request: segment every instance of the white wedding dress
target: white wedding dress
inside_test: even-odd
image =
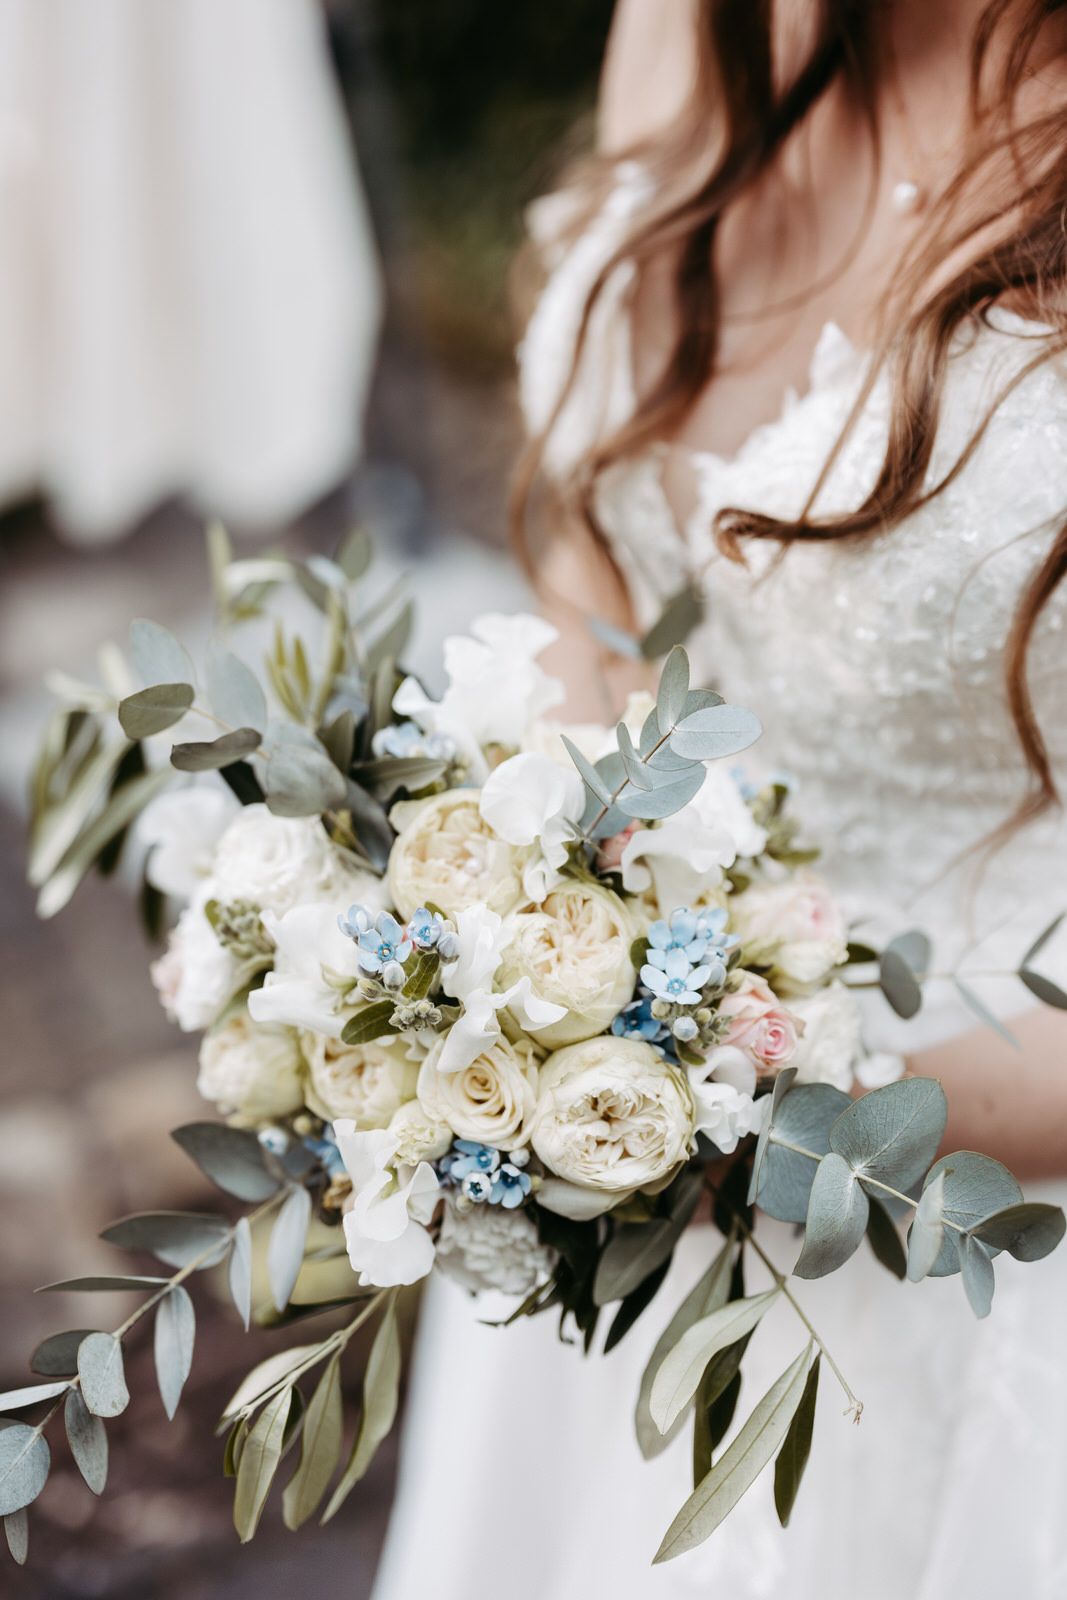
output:
[[[490,1591],[512,1600],[670,1600],[687,1596],[805,1600],[1064,1600],[1067,1577],[1067,1251],[1027,1268],[1001,1257],[992,1316],[980,1325],[969,1313],[958,1278],[900,1285],[864,1249],[842,1272],[797,1291],[866,1409],[859,1428],[843,1418],[844,1399],[824,1365],[811,1461],[788,1532],[777,1527],[768,1472],[706,1545],[661,1568],[649,1566],[662,1535],[691,1486],[688,1436],[650,1465],[640,1460],[630,1420],[640,1375],[653,1341],[716,1247],[708,1228],[686,1235],[666,1284],[628,1338],[605,1359],[559,1343],[552,1316],[498,1331],[478,1323],[495,1312],[435,1276],[427,1294],[403,1446],[400,1490],[374,1600],[463,1600]],[[969,466],[930,506],[874,542],[798,545],[771,571],[771,547],[754,548],[750,573],[714,555],[710,524],[717,508],[733,504],[787,514],[799,509],[861,384],[865,358],[828,325],[813,358],[809,387],[731,457],[695,455],[700,502],[680,532],[663,495],[660,452],[613,469],[601,491],[601,513],[646,622],[691,573],[706,570],[707,620],[689,642],[696,678],[760,714],[763,760],[798,780],[798,803],[832,884],[875,934],[921,925],[933,938],[940,971],[973,943],[972,968],[1008,967],[1067,901],[1067,833],[1062,812],[1024,831],[975,880],[974,865],[953,866],[958,854],[1002,820],[1018,800],[1025,774],[1002,691],[1002,647],[1020,586],[1041,555],[1065,496],[1067,370],[1049,363],[1006,398]],[[627,165],[605,213],[558,262],[529,330],[521,359],[524,402],[534,427],[552,410],[568,361],[585,288],[644,191],[641,173]],[[957,346],[933,472],[950,462],[1000,384],[1033,352],[1038,326],[997,311]],[[621,268],[594,323],[577,393],[555,433],[556,463],[632,402]],[[1038,711],[1062,780],[1067,778],[1067,680],[1063,592],[1044,613],[1029,663]],[[879,383],[820,500],[826,508],[857,504],[880,463],[887,417],[886,388]],[[947,983],[906,1028],[873,996],[866,1026],[871,1047],[907,1050],[974,1026]],[[784,1303],[762,1325],[745,1360],[742,1415],[803,1345],[803,1328]],[[986,1001],[1005,1015],[1031,1004],[1017,981],[974,981]],[[761,1224],[766,1249],[786,1268],[798,1251],[790,1228]],[[1031,1197],[1066,1198],[1059,1184],[1030,1187]]]

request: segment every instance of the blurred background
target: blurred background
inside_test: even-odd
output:
[[[34,1343],[59,1327],[112,1325],[119,1301],[31,1295],[41,1283],[115,1264],[97,1232],[123,1212],[204,1203],[194,1169],[166,1139],[166,1129],[204,1114],[195,1092],[195,1039],[173,1031],[157,1005],[134,910],[119,885],[90,879],[56,922],[38,923],[23,873],[26,776],[49,699],[42,680],[49,667],[92,676],[95,649],[143,614],[195,638],[208,627],[204,520],[221,516],[243,553],[274,546],[329,552],[355,521],[372,531],[384,571],[406,571],[422,605],[414,665],[432,663],[442,637],[482,610],[523,604],[526,588],[505,547],[505,489],[519,440],[508,279],[527,201],[548,187],[562,160],[586,142],[612,0],[571,0],[566,7],[446,0],[0,0],[0,1006],[2,1014],[0,1389],[22,1383]],[[33,1514],[29,1566],[0,1568],[0,1594],[44,1600],[105,1595],[110,1600],[271,1600],[313,1590],[360,1600],[368,1594],[390,1500],[395,1444],[328,1528],[289,1536],[272,1506],[252,1547],[237,1546],[213,1424],[241,1373],[274,1347],[268,1333],[245,1335],[205,1285],[195,1368],[177,1419],[165,1421],[143,1337],[130,1351],[132,1406],[112,1427],[112,1481],[99,1503],[62,1458]]]

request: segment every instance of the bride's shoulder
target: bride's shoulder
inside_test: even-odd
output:
[[[604,154],[627,154],[664,131],[684,109],[693,90],[697,28],[697,0],[673,0],[665,7],[660,0],[618,0],[602,72],[598,119],[598,143]]]

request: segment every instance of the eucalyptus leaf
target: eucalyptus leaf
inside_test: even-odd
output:
[[[0,1430],[0,1514],[6,1518],[32,1503],[40,1493],[47,1479],[50,1465],[50,1452],[46,1439],[27,1424],[17,1423]]]
[[[223,1410],[222,1417],[224,1422],[236,1417],[240,1413],[254,1406],[255,1402],[276,1384],[303,1365],[320,1347],[314,1344],[307,1344],[275,1352],[247,1374]]]
[[[303,1262],[307,1231],[311,1213],[311,1201],[307,1190],[302,1185],[293,1185],[279,1209],[272,1228],[267,1251],[267,1271],[275,1310],[282,1311],[287,1306]]]
[[[283,1494],[283,1517],[287,1528],[296,1530],[312,1515],[322,1498],[340,1458],[343,1425],[339,1351],[327,1363],[309,1403],[302,1431],[300,1463]]]
[[[780,1071],[775,1079],[770,1098],[770,1103],[766,1112],[753,1157],[747,1200],[748,1205],[757,1204],[763,1180],[763,1169],[769,1144],[770,1135],[784,1097],[789,1093],[796,1077],[796,1069],[787,1067]]]
[[[654,1559],[658,1564],[698,1546],[714,1532],[777,1452],[803,1396],[810,1353],[806,1348],[766,1392],[726,1451],[694,1491],[672,1522]]]
[[[919,929],[910,929],[888,941],[886,948],[901,958],[916,977],[921,978],[928,974],[931,958],[931,944],[927,935]]]
[[[944,1216],[966,1232],[995,1213],[1023,1201],[1023,1192],[1018,1182],[1006,1167],[992,1158],[976,1152],[962,1151],[943,1156],[932,1166],[924,1181],[925,1187],[941,1176],[944,1181]],[[953,1237],[946,1235],[937,1261],[930,1276],[939,1277],[955,1274],[960,1270],[958,1254]]]
[[[366,1473],[381,1443],[393,1427],[398,1403],[401,1366],[401,1350],[394,1298],[388,1302],[371,1349],[363,1385],[363,1411],[360,1425],[349,1460],[321,1519],[323,1525],[332,1518],[353,1488]]]
[[[149,1252],[169,1265],[180,1268],[197,1261],[201,1267],[213,1266],[222,1258],[229,1244],[229,1225],[223,1217],[213,1214],[160,1211],[132,1215],[109,1226],[99,1237],[125,1250]]]
[[[1026,951],[1020,964],[1021,967],[1027,968],[1033,960],[1053,937],[1063,922],[1067,912],[1061,912],[1038,936]]]
[[[649,1404],[652,1420],[665,1434],[694,1397],[705,1369],[718,1352],[733,1344],[755,1327],[778,1296],[780,1290],[776,1288],[754,1296],[730,1302],[693,1324],[660,1364],[653,1382]]]
[[[815,1413],[821,1356],[817,1354],[807,1376],[800,1402],[793,1416],[775,1462],[774,1493],[776,1511],[782,1527],[787,1527],[809,1456]]]
[[[1018,973],[1020,980],[1030,993],[1044,1004],[1059,1010],[1067,1010],[1067,992],[1042,974],[1023,966]]]
[[[368,672],[372,674],[380,663],[399,660],[408,646],[414,623],[414,603],[409,599],[402,606],[396,616],[387,627],[366,649],[366,663]]]
[[[291,722],[271,725],[261,751],[264,761],[264,787],[267,805],[273,814],[284,817],[316,816],[344,805],[347,792],[346,782],[320,741],[307,730]]]
[[[942,1171],[922,1191],[909,1233],[907,1259],[907,1275],[910,1281],[919,1282],[931,1272],[940,1254],[945,1232],[944,1212],[945,1194],[945,1175]]]
[[[195,682],[195,672],[192,660],[184,648],[168,629],[148,619],[135,619],[130,626],[130,652],[135,671],[145,687],[166,683],[180,682],[191,684]]]
[[[126,1383],[121,1342],[111,1333],[100,1332],[90,1334],[80,1345],[78,1353],[78,1375],[85,1404],[95,1416],[112,1417],[121,1414],[129,1404],[129,1394]]]
[[[242,1543],[246,1543],[254,1536],[282,1455],[286,1427],[290,1411],[292,1388],[284,1388],[267,1403],[247,1435],[237,1469],[233,1513],[234,1525]]]
[[[731,756],[748,748],[758,740],[762,732],[762,727],[757,717],[747,709],[726,704],[721,704],[690,713],[679,722],[670,738],[670,746],[676,755],[703,761]]]
[[[138,691],[120,701],[118,707],[118,719],[124,732],[132,740],[144,739],[164,731],[180,720],[191,708],[194,698],[193,686],[187,682],[168,682]]]
[[[211,741],[175,744],[172,748],[170,757],[171,765],[178,770],[186,772],[202,772],[220,769],[244,758],[259,748],[261,741],[261,734],[250,726],[242,726]]]
[[[688,769],[692,764],[690,760],[674,754],[660,732],[657,709],[653,708],[645,720],[638,743],[638,750],[650,772],[656,774],[667,772],[680,772]]]
[[[649,793],[623,791],[615,804],[627,819],[658,820],[673,815],[692,800],[703,785],[706,772],[700,763],[695,764],[671,777],[671,781],[658,785]]]
[[[160,1302],[156,1312],[154,1330],[154,1358],[160,1393],[168,1419],[173,1419],[191,1368],[195,1338],[195,1312],[191,1298],[182,1284],[176,1284]]]
[[[879,964],[880,985],[885,998],[896,1014],[908,1021],[920,1011],[922,1003],[922,989],[912,969],[898,951],[888,948],[882,954]]]
[[[1067,1225],[1063,1208],[1046,1203],[1022,1202],[996,1212],[971,1229],[972,1237],[985,1245],[1005,1250],[1019,1261],[1030,1262],[1044,1258],[1061,1242]]]
[[[228,1280],[231,1296],[246,1331],[250,1326],[252,1301],[252,1262],[251,1231],[247,1217],[242,1217],[234,1227],[233,1242],[228,1268]]]
[[[641,640],[641,652],[646,660],[655,660],[667,653],[671,648],[682,644],[700,623],[704,613],[704,602],[701,590],[693,583],[688,583],[668,601],[663,611]]]
[[[653,1458],[663,1450],[678,1431],[684,1419],[684,1414],[666,1434],[661,1432],[651,1417],[649,1399],[656,1374],[663,1359],[685,1333],[699,1320],[723,1305],[729,1292],[733,1247],[731,1243],[725,1243],[699,1281],[683,1300],[657,1342],[642,1376],[635,1412],[635,1429],[640,1450],[646,1460]]]
[[[659,681],[656,704],[656,716],[659,736],[667,736],[685,712],[690,680],[690,667],[688,655],[681,645],[674,645],[664,664]]]
[[[618,748],[628,780],[634,787],[643,792],[649,792],[653,787],[653,778],[646,770],[642,761],[634,747],[630,732],[625,722],[619,722],[616,729],[616,736]]]
[[[442,760],[425,757],[380,757],[361,765],[354,774],[360,784],[365,785],[382,803],[390,803],[399,790],[416,793],[438,782],[448,770],[448,763]]]
[[[30,1367],[33,1372],[46,1376],[65,1377],[73,1376],[77,1370],[77,1351],[82,1341],[93,1329],[78,1329],[65,1331],[49,1336],[37,1346],[30,1359]]]
[[[834,1120],[852,1103],[848,1095],[825,1082],[798,1085],[782,1099],[775,1115],[770,1140],[764,1155],[758,1202],[761,1210],[782,1221],[802,1223],[807,1219],[808,1201],[818,1163],[775,1142],[775,1135],[822,1157],[829,1151],[829,1132]]]
[[[611,793],[600,774],[568,736],[561,735],[562,742],[587,788],[600,805],[609,805],[611,801]]]
[[[855,1253],[866,1231],[869,1213],[868,1198],[853,1170],[842,1156],[831,1151],[820,1162],[811,1188],[803,1248],[794,1269],[795,1275],[808,1279],[822,1277],[838,1269]]]
[[[28,1386],[0,1393],[0,1414],[27,1408],[49,1398],[53,1398],[69,1387],[68,1383],[61,1381]]]
[[[868,1241],[877,1261],[899,1280],[903,1280],[907,1273],[907,1255],[896,1225],[890,1213],[876,1196],[868,1195],[870,1209],[866,1231]]]
[[[5,1535],[9,1551],[16,1564],[20,1566],[25,1565],[28,1556],[29,1540],[29,1529],[27,1512],[24,1508],[10,1513],[3,1518]]]
[[[263,1149],[254,1133],[215,1122],[198,1122],[184,1125],[172,1131],[171,1137],[217,1187],[243,1201],[257,1203],[269,1198],[279,1187],[279,1181],[266,1167]]]
[[[992,1012],[970,986],[957,976],[953,976],[953,983],[961,1000],[980,1020],[1016,1049],[1021,1048],[1018,1040],[1008,1027]]]
[[[265,693],[255,673],[239,657],[214,642],[208,650],[206,669],[206,686],[209,705],[217,717],[232,729],[252,729],[261,734],[266,730],[268,713]]]
[[[108,1467],[108,1443],[105,1426],[101,1418],[90,1412],[79,1389],[71,1387],[64,1405],[64,1418],[66,1433],[72,1456],[84,1481],[94,1494],[101,1495],[106,1485]]]
[[[933,1162],[945,1131],[948,1103],[938,1080],[917,1077],[902,1079],[866,1093],[843,1112],[831,1128],[830,1149],[843,1157],[854,1171],[907,1191]]]
[[[994,1270],[988,1249],[977,1239],[966,1232],[955,1235],[955,1240],[965,1292],[975,1316],[982,1319],[989,1315],[991,1308],[995,1285]]]

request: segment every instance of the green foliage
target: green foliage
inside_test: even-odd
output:
[[[79,1329],[60,1332],[48,1337],[39,1344],[30,1359],[31,1370],[41,1375],[63,1377],[73,1376],[77,1370],[77,1351],[83,1339],[94,1329]]]
[[[84,1402],[90,1412],[99,1417],[113,1417],[123,1413],[129,1402],[129,1394],[125,1379],[124,1366],[121,1342],[113,1333],[100,1332],[88,1335],[78,1349],[78,1376]]]
[[[47,1480],[50,1464],[50,1452],[47,1443],[38,1430],[22,1423],[12,1423],[0,1428],[0,1515],[7,1517],[22,1510],[36,1499]]]
[[[653,1382],[649,1402],[651,1418],[662,1433],[666,1433],[693,1399],[706,1368],[716,1355],[741,1339],[754,1328],[777,1298],[780,1291],[776,1288],[747,1298],[733,1300],[694,1323],[682,1336],[660,1364]]]
[[[694,1324],[724,1304],[730,1291],[730,1278],[734,1248],[732,1240],[723,1245],[705,1273],[681,1303],[657,1342],[643,1374],[635,1410],[635,1428],[640,1449],[645,1459],[651,1459],[662,1451],[676,1434],[682,1422],[683,1416],[666,1432],[661,1431],[651,1416],[649,1402],[656,1375],[664,1359]]]
[[[172,766],[183,772],[203,772],[220,769],[240,760],[259,748],[261,741],[261,734],[251,727],[239,727],[211,741],[177,744],[172,748],[170,758]]]
[[[195,1338],[195,1313],[192,1301],[185,1287],[176,1283],[160,1301],[156,1314],[154,1332],[154,1358],[159,1388],[165,1411],[169,1419],[173,1419],[186,1381],[191,1369]]]
[[[774,1486],[775,1507],[781,1526],[787,1527],[809,1456],[814,1422],[821,1357],[817,1354],[808,1374],[798,1407],[792,1418],[775,1463]]]
[[[270,1197],[279,1188],[279,1180],[266,1166],[263,1148],[253,1132],[219,1123],[199,1122],[184,1125],[172,1131],[171,1136],[207,1177],[225,1192],[247,1202],[260,1202]]]
[[[64,1406],[64,1420],[66,1433],[72,1456],[84,1481],[94,1494],[101,1495],[106,1485],[108,1466],[108,1444],[105,1426],[101,1418],[91,1412],[78,1388],[69,1387]]]
[[[282,1455],[293,1390],[286,1386],[268,1402],[248,1432],[237,1467],[233,1515],[234,1525],[242,1543],[247,1543],[254,1535]]]
[[[394,1000],[386,999],[362,1006],[344,1025],[341,1036],[343,1043],[353,1046],[370,1042],[396,1031],[391,1021],[396,1006]]]
[[[307,1190],[301,1184],[292,1184],[278,1212],[272,1228],[267,1253],[267,1271],[275,1309],[282,1311],[288,1303],[303,1262],[305,1245],[311,1210],[311,1201]]]
[[[129,739],[143,739],[161,733],[179,721],[192,708],[194,691],[190,682],[159,683],[132,694],[119,702],[118,716],[121,727]]]
[[[283,1515],[286,1526],[291,1529],[299,1528],[317,1509],[340,1458],[343,1428],[339,1352],[327,1363],[309,1403],[301,1435],[301,1453],[298,1467],[283,1494]]]
[[[394,1294],[388,1300],[369,1357],[363,1385],[363,1410],[360,1424],[349,1460],[321,1518],[322,1523],[329,1521],[368,1469],[380,1444],[391,1430],[397,1411],[401,1365],[401,1352]]]
[[[230,1228],[225,1219],[215,1214],[159,1211],[132,1215],[113,1224],[103,1231],[101,1238],[125,1250],[149,1252],[173,1267],[184,1267],[207,1255],[199,1264],[204,1267],[216,1264],[228,1249]]]
[[[852,1167],[841,1155],[831,1151],[818,1164],[810,1192],[803,1248],[794,1269],[795,1275],[802,1278],[818,1278],[838,1269],[855,1253],[866,1231],[869,1214],[868,1196]]]

